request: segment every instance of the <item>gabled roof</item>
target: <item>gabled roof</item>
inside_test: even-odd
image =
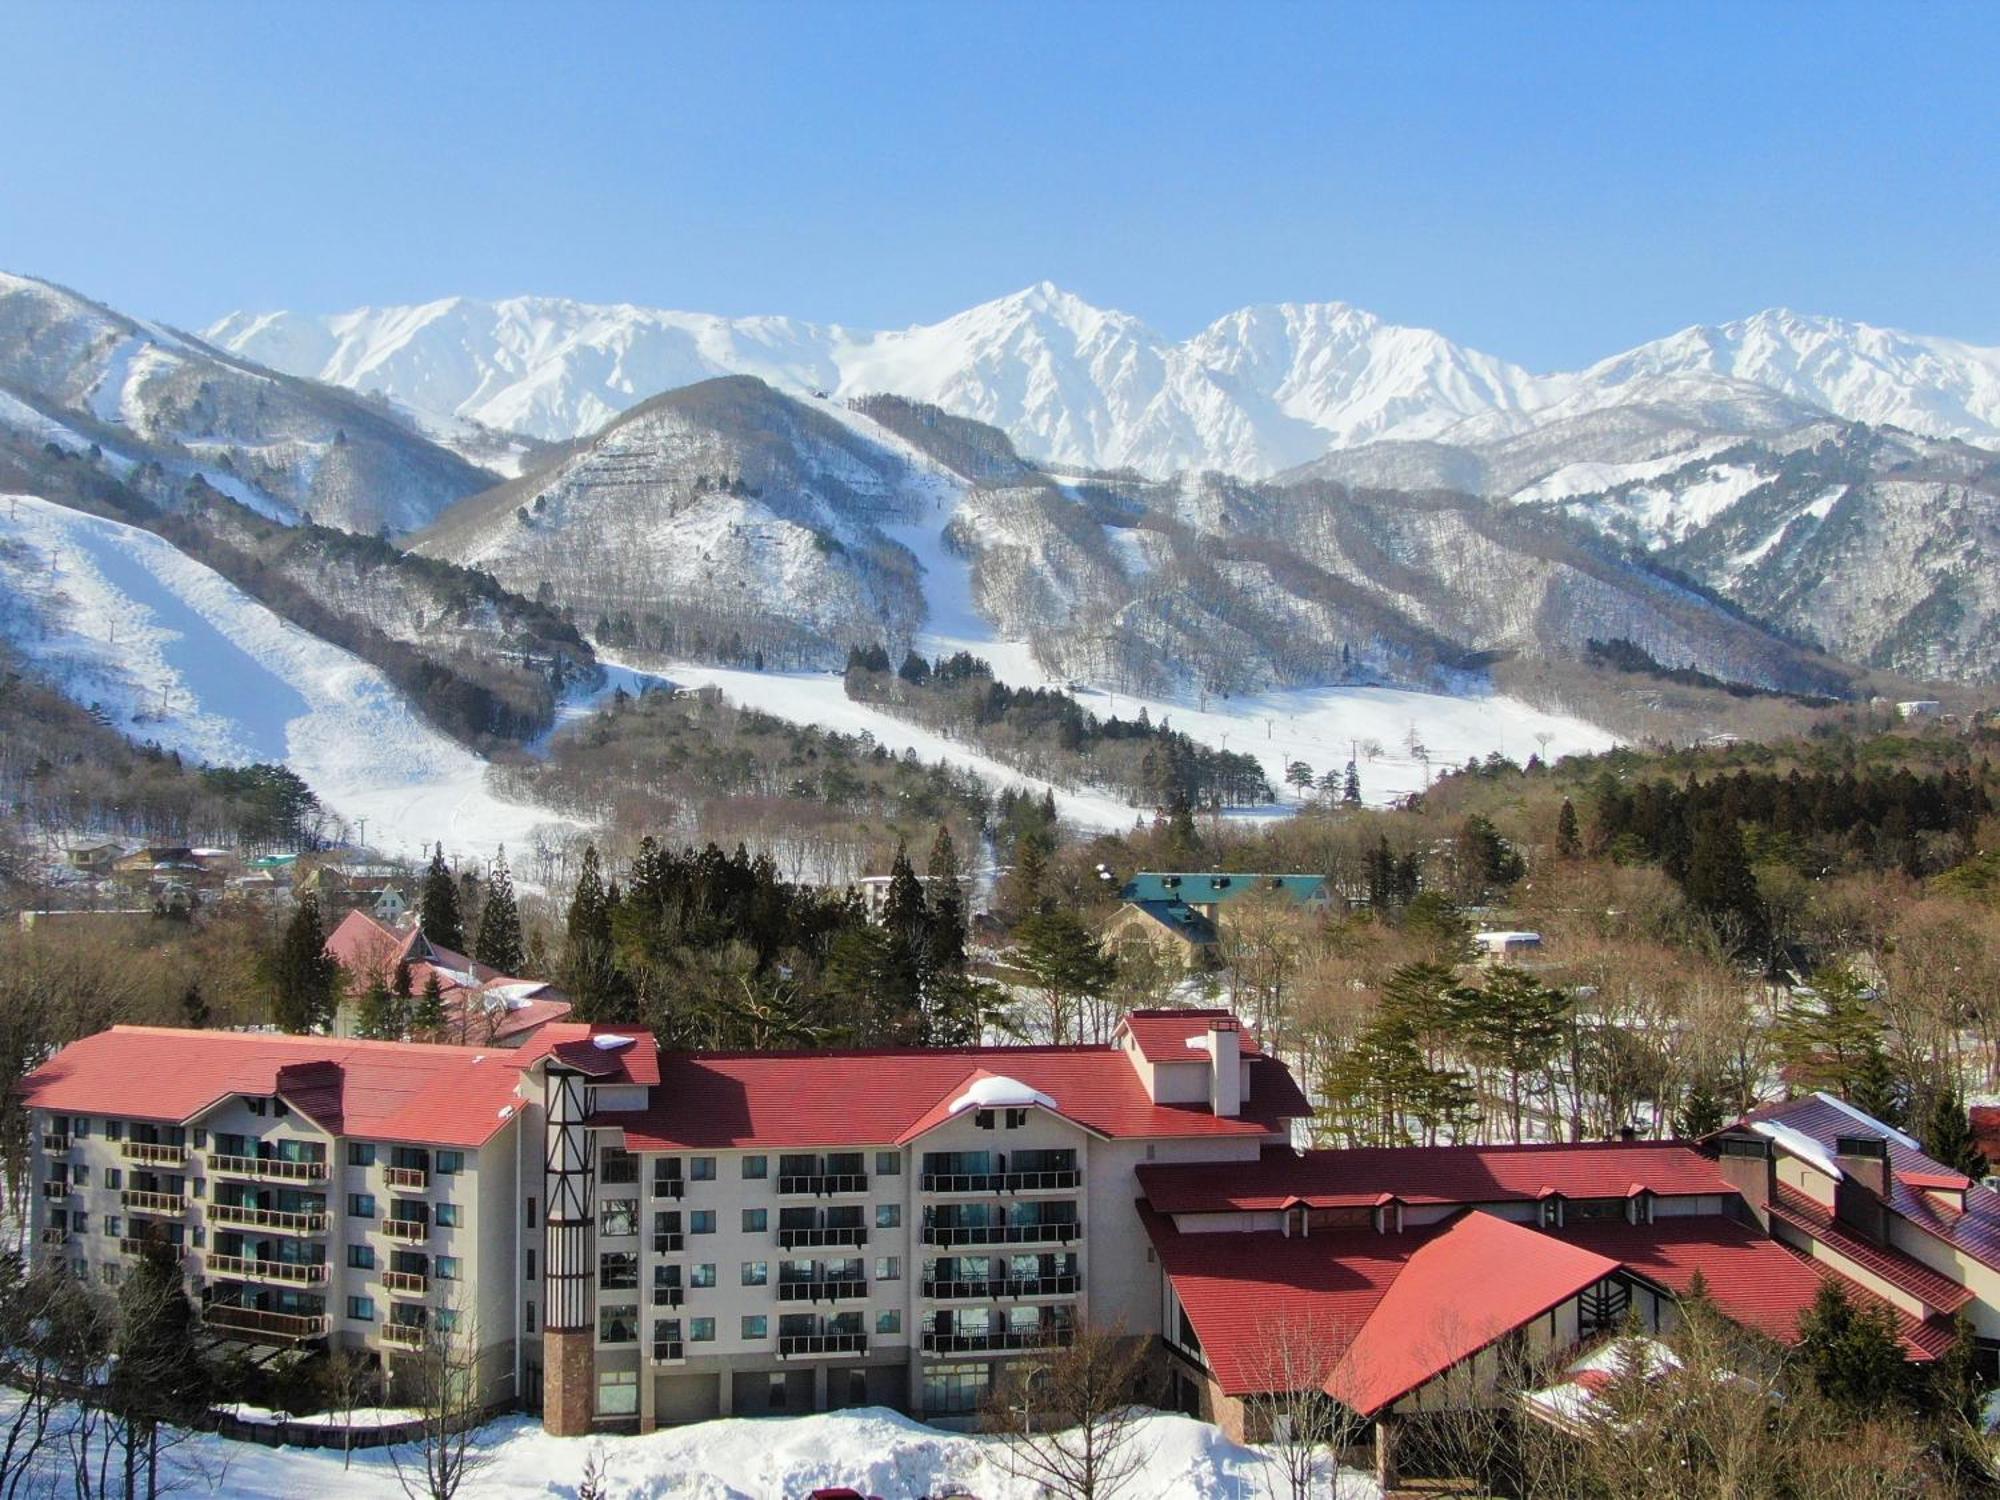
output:
[[[1326,1380],[1325,1390],[1362,1415],[1372,1415],[1508,1334],[1620,1270],[1616,1260],[1483,1212],[1471,1211],[1456,1219],[1445,1232],[1416,1249]]]
[[[1254,1141],[1283,1130],[1285,1121],[1311,1112],[1287,1070],[1273,1060],[1257,1058],[1251,1065],[1252,1085],[1240,1117],[1215,1117],[1206,1104],[1160,1105],[1150,1100],[1128,1056],[1113,1046],[1025,1047],[940,1050],[900,1049],[716,1054],[665,1053],[660,1057],[661,1085],[644,1111],[605,1114],[591,1123],[624,1129],[630,1150],[672,1150],[892,1146],[944,1105],[981,1069],[1012,1078],[1053,1099],[1060,1114],[1104,1137],[1234,1137]]]
[[[1950,1316],[1975,1299],[1973,1293],[1961,1283],[1893,1247],[1875,1245],[1839,1221],[1828,1209],[1791,1185],[1777,1181],[1770,1206],[1773,1216],[1918,1300],[1927,1307]]]
[[[1037,1107],[1089,1129],[1063,1112],[1057,1102],[1038,1089],[1000,1073],[982,1067],[974,1069],[956,1084],[947,1089],[937,1102],[898,1136],[894,1144],[902,1146],[969,1110]]]
[[[661,1055],[652,1033],[631,1028],[571,1022],[558,1022],[545,1025],[515,1054],[518,1066],[525,1068],[548,1056],[587,1076],[593,1084],[653,1087],[661,1082]]]
[[[1205,1038],[1208,1027],[1218,1022],[1239,1030],[1239,1055],[1249,1058],[1263,1055],[1253,1034],[1241,1029],[1233,1011],[1219,1007],[1193,1008],[1152,1008],[1129,1011],[1121,1020],[1119,1031],[1129,1034],[1138,1051],[1152,1064],[1206,1061],[1206,1049],[1189,1046],[1190,1039]]]
[[[1259,892],[1277,892],[1301,902],[1320,899],[1326,894],[1325,876],[1305,874],[1275,874],[1221,871],[1149,872],[1140,872],[1120,889],[1121,898],[1130,902],[1183,902],[1202,905],[1223,904]]]
[[[1195,944],[1211,944],[1218,941],[1217,928],[1208,917],[1183,903],[1147,900],[1127,902],[1127,908],[1140,914],[1174,936]]]
[[[422,994],[431,978],[437,978],[447,1017],[445,1035],[461,1035],[467,1044],[509,1045],[549,1023],[567,1018],[574,1008],[565,995],[545,981],[517,978],[430,941],[415,924],[404,930],[391,929],[360,908],[349,911],[327,939],[326,949],[361,988],[378,978],[391,984],[399,966],[408,964],[412,993]]]
[[[22,1082],[22,1098],[31,1107],[67,1113],[188,1123],[231,1096],[283,1097],[321,1127],[360,1138],[474,1148],[491,1138],[513,1114],[520,1056],[507,1050],[270,1034],[117,1026],[71,1044]]]
[[[1638,1141],[1611,1143],[1362,1148],[1295,1153],[1285,1148],[1266,1152],[1256,1164],[1204,1165],[1148,1164],[1136,1169],[1149,1203],[1164,1213],[1187,1213],[1271,1210],[1296,1197],[1311,1207],[1371,1206],[1387,1194],[1412,1204],[1473,1204],[1536,1200],[1555,1192],[1570,1198],[1624,1198],[1644,1189],[1662,1197],[1736,1194],[1712,1160],[1684,1143]]]
[[[1753,1111],[1751,1122],[1773,1122],[1814,1141],[1830,1156],[1840,1135],[1875,1134],[1887,1141],[1891,1172],[1890,1209],[1910,1225],[1948,1244],[1989,1268],[2000,1270],[2000,1194],[1982,1185],[1973,1185],[1965,1193],[1963,1211],[1936,1202],[1920,1183],[1959,1175],[1921,1150],[1909,1136],[1828,1095],[1820,1094]]]

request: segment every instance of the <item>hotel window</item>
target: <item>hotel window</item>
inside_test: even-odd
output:
[[[376,1202],[374,1196],[368,1193],[353,1193],[348,1195],[347,1212],[350,1217],[365,1219],[372,1219],[376,1217]]]
[[[768,1282],[768,1263],[761,1260],[743,1262],[741,1268],[742,1284],[746,1286],[765,1286]]]
[[[604,1304],[599,1309],[600,1342],[606,1344],[635,1343],[638,1337],[638,1315],[636,1304]]]
[[[767,1319],[765,1315],[744,1315],[741,1321],[741,1337],[745,1340],[761,1340],[767,1337]]]
[[[347,1264],[351,1269],[372,1270],[376,1264],[375,1252],[372,1246],[361,1244],[347,1246]]]
[[[690,1179],[697,1181],[714,1181],[716,1174],[716,1158],[712,1156],[695,1156],[690,1159]]]
[[[716,1214],[714,1210],[691,1210],[689,1216],[690,1232],[694,1234],[712,1234],[716,1232]]]
[[[440,1309],[435,1314],[437,1330],[441,1333],[452,1333],[458,1328],[459,1316],[458,1311],[451,1309]]]
[[[350,1142],[347,1149],[347,1164],[352,1167],[363,1168],[371,1167],[375,1164],[376,1156],[374,1143]]]
[[[760,1180],[768,1177],[768,1157],[764,1155],[746,1155],[742,1160],[742,1177],[746,1180]]]
[[[1021,1128],[1025,1126],[1027,1120],[1028,1112],[1026,1108],[1010,1108],[1006,1110],[1005,1127],[1010,1130]]]
[[[875,1264],[875,1279],[882,1281],[900,1279],[900,1258],[894,1256],[876,1257]]]
[[[529,1282],[536,1280],[536,1250],[532,1247],[524,1247],[523,1261],[524,1265],[523,1280]]]
[[[461,1265],[459,1257],[442,1255],[435,1258],[435,1276],[442,1281],[454,1281],[460,1278]]]
[[[105,1126],[105,1136],[108,1141],[118,1141],[122,1139],[123,1133],[123,1121],[114,1119],[107,1119]]]
[[[608,1236],[629,1236],[637,1233],[639,1204],[637,1199],[609,1199],[601,1203],[599,1233]]]
[[[106,1188],[115,1190],[122,1187],[122,1169],[114,1167],[105,1169],[104,1184]]]
[[[531,1301],[523,1304],[523,1329],[525,1333],[532,1334],[536,1332],[536,1307]]]
[[[347,1298],[347,1318],[356,1321],[373,1321],[375,1317],[375,1307],[372,1297],[356,1295]]]
[[[747,1233],[761,1233],[766,1231],[768,1226],[768,1211],[762,1208],[746,1209],[741,1214],[742,1232]]]
[[[88,1164],[79,1163],[74,1165],[71,1170],[73,1185],[80,1187],[87,1186],[90,1180],[90,1168]]]
[[[457,1228],[460,1222],[458,1205],[448,1203],[441,1203],[436,1206],[435,1215],[435,1224],[441,1228]]]
[[[901,1222],[900,1213],[902,1207],[898,1204],[891,1203],[876,1205],[875,1227],[882,1229],[891,1229],[900,1227]]]
[[[638,1371],[608,1371],[599,1374],[597,1395],[597,1410],[600,1415],[617,1417],[635,1415],[639,1408]]]
[[[638,1158],[622,1149],[606,1146],[601,1150],[599,1160],[599,1181],[608,1185],[636,1185],[638,1181]]]
[[[713,1317],[694,1317],[689,1320],[690,1340],[696,1342],[713,1341],[715,1337],[715,1321]]]
[[[435,1170],[440,1175],[455,1175],[464,1172],[464,1152],[457,1150],[442,1150],[436,1153],[435,1162]]]
[[[715,1263],[698,1263],[691,1266],[690,1285],[695,1288],[714,1288],[717,1284],[716,1274],[717,1268]]]
[[[105,1235],[114,1238],[122,1237],[123,1233],[122,1219],[118,1216],[108,1215],[105,1221]]]
[[[599,1285],[602,1290],[617,1290],[637,1288],[638,1282],[638,1255],[632,1252],[608,1252],[600,1255],[600,1268]]]
[[[537,1227],[537,1219],[536,1200],[532,1195],[525,1199],[525,1228],[533,1230]]]
[[[875,1155],[875,1174],[879,1176],[899,1175],[902,1162],[901,1152],[892,1151],[878,1151]]]
[[[925,1414],[964,1414],[978,1411],[983,1406],[990,1386],[992,1366],[986,1362],[965,1364],[928,1366],[924,1371],[922,1385],[922,1407]]]

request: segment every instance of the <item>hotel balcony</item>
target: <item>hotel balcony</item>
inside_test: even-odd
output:
[[[322,1161],[299,1161],[268,1157],[225,1155],[210,1155],[208,1168],[212,1174],[266,1180],[297,1181],[324,1181],[328,1175],[328,1165]]]
[[[425,1273],[385,1270],[379,1276],[384,1289],[395,1295],[418,1296],[428,1295],[429,1276]]]
[[[45,1227],[39,1233],[39,1243],[46,1247],[59,1247],[65,1245],[69,1237],[69,1232],[66,1228]]]
[[[668,1198],[678,1200],[685,1196],[685,1181],[682,1177],[669,1179],[655,1178],[652,1184],[652,1196],[656,1198]]]
[[[144,1237],[124,1236],[118,1240],[118,1249],[121,1254],[130,1256],[144,1254],[156,1246],[164,1244],[179,1259],[185,1252],[186,1246],[165,1241],[158,1241]]]
[[[868,1191],[869,1179],[866,1173],[832,1174],[818,1173],[807,1175],[781,1175],[777,1180],[777,1190],[780,1195],[813,1195],[824,1196],[840,1194],[864,1193]]]
[[[653,1252],[658,1254],[680,1253],[684,1245],[684,1233],[679,1231],[657,1232],[653,1235]]]
[[[1082,1226],[1074,1221],[1036,1224],[969,1226],[948,1226],[926,1225],[922,1231],[922,1242],[943,1246],[960,1246],[1068,1243],[1080,1238]]]
[[[1060,1325],[1030,1329],[1002,1329],[979,1333],[942,1333],[929,1330],[922,1335],[922,1351],[927,1354],[952,1354],[982,1352],[997,1353],[1067,1346],[1072,1341],[1072,1329]]]
[[[211,1202],[207,1209],[207,1216],[214,1224],[241,1226],[292,1234],[315,1235],[325,1233],[327,1216],[323,1210],[301,1211],[270,1209],[253,1206]]]
[[[921,1293],[928,1300],[986,1300],[1002,1298],[1073,1296],[1079,1291],[1081,1278],[1076,1272],[1045,1276],[972,1280],[952,1279],[924,1280]]]
[[[41,1147],[44,1152],[50,1154],[64,1154],[70,1149],[71,1139],[68,1135],[53,1133],[44,1133],[41,1137]]]
[[[204,1325],[212,1331],[226,1337],[272,1344],[292,1344],[323,1337],[327,1328],[326,1316],[279,1313],[224,1304],[210,1304],[202,1309],[201,1317]]]
[[[249,1258],[211,1253],[205,1257],[206,1268],[211,1273],[243,1279],[308,1284],[325,1282],[329,1268],[323,1263],[305,1263]]]
[[[1039,1171],[971,1173],[924,1173],[920,1179],[921,1192],[934,1195],[973,1195],[1059,1191],[1073,1191],[1080,1185],[1081,1175],[1077,1168]]]
[[[845,1279],[841,1280],[799,1282],[779,1282],[778,1293],[780,1301],[803,1301],[814,1302],[866,1298],[868,1285],[862,1279]]]
[[[844,1333],[828,1333],[780,1335],[778,1339],[778,1353],[781,1358],[808,1357],[866,1353],[868,1336],[859,1332]]]
[[[858,1247],[867,1244],[868,1230],[863,1226],[831,1228],[782,1228],[777,1231],[779,1247],[786,1249],[836,1247]]]
[[[128,1189],[121,1192],[121,1203],[128,1210],[141,1213],[178,1216],[184,1212],[188,1201],[184,1193],[165,1193],[154,1191]]]
[[[422,1241],[427,1239],[431,1228],[430,1221],[425,1219],[384,1219],[381,1223],[381,1232],[389,1238],[407,1241]]]
[[[685,1296],[684,1288],[677,1286],[661,1286],[657,1285],[651,1288],[651,1304],[656,1307],[679,1307],[683,1305]]]
[[[59,1200],[66,1199],[71,1191],[71,1184],[66,1181],[49,1180],[41,1183],[41,1193],[44,1198],[52,1200]]]
[[[381,1338],[383,1343],[391,1346],[409,1349],[419,1349],[425,1346],[429,1331],[425,1326],[390,1322],[381,1327]]]
[[[651,1362],[655,1364],[665,1364],[684,1362],[684,1344],[680,1341],[667,1341],[661,1340],[653,1342]]]
[[[187,1146],[133,1141],[124,1141],[120,1147],[120,1154],[126,1160],[139,1163],[175,1167],[185,1164],[189,1155]]]
[[[384,1180],[389,1187],[423,1191],[427,1189],[429,1174],[428,1170],[424,1168],[397,1166],[384,1167]]]

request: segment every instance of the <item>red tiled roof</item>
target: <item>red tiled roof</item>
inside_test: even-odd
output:
[[[1372,1415],[1511,1332],[1618,1271],[1617,1260],[1475,1209],[1456,1219],[1445,1232],[1416,1249],[1325,1381],[1325,1390],[1362,1415]]]
[[[654,1087],[661,1082],[661,1054],[651,1033],[626,1027],[559,1021],[542,1027],[516,1054],[518,1065],[524,1067],[550,1055],[586,1074],[594,1084]],[[593,1038],[631,1038],[630,1046],[598,1047]]]
[[[2000,1270],[2000,1194],[1982,1185],[1972,1185],[1966,1193],[1964,1211],[1939,1204],[1912,1180],[1947,1174],[1950,1169],[1911,1144],[1897,1132],[1876,1124],[1872,1131],[1887,1139],[1891,1170],[1890,1208],[1913,1226],[1957,1248],[1989,1268]],[[1871,1133],[1868,1117],[1825,1096],[1816,1095],[1755,1111],[1751,1119],[1777,1121],[1818,1141],[1831,1153],[1838,1136]]]
[[[1914,1319],[1861,1285],[1794,1251],[1751,1225],[1718,1216],[1664,1217],[1647,1226],[1600,1220],[1561,1229],[1562,1238],[1619,1260],[1633,1272],[1679,1295],[1685,1295],[1699,1271],[1715,1304],[1731,1320],[1785,1344],[1796,1342],[1800,1316],[1810,1307],[1823,1280],[1837,1280],[1855,1302],[1881,1303],[1896,1312],[1907,1355],[1919,1361],[1934,1358],[1950,1341],[1950,1326]]]
[[[1189,1037],[1204,1036],[1211,1021],[1222,1020],[1239,1029],[1239,1052],[1246,1057],[1262,1055],[1253,1034],[1241,1028],[1233,1012],[1225,1008],[1162,1008],[1135,1010],[1127,1013],[1121,1025],[1131,1036],[1139,1052],[1151,1063],[1197,1062],[1206,1061],[1206,1053],[1188,1046]]]
[[[445,1035],[462,1037],[466,1044],[512,1045],[541,1027],[572,1014],[573,1004],[554,986],[513,976],[429,941],[415,925],[400,933],[386,926],[361,909],[349,911],[326,940],[326,949],[352,978],[353,987],[360,990],[377,979],[392,984],[397,968],[407,962],[412,992],[420,995],[435,976],[446,1011]],[[511,985],[537,986],[541,988],[524,1002],[500,1007],[493,1002],[492,988]]]
[[[1109,1137],[1238,1137],[1252,1140],[1282,1130],[1284,1120],[1311,1112],[1288,1071],[1268,1058],[1252,1062],[1252,1088],[1240,1117],[1215,1117],[1206,1105],[1156,1105],[1148,1097],[1129,1059],[1113,1046],[1027,1047],[946,1050],[888,1049],[800,1053],[661,1055],[661,1088],[642,1114],[604,1114],[592,1124],[624,1127],[628,1148],[642,1150],[891,1145],[953,1097],[980,1068],[1021,1082],[1053,1098],[1060,1113],[1087,1129]]]
[[[1792,1186],[1778,1182],[1771,1205],[1772,1214],[1852,1262],[1920,1300],[1927,1307],[1944,1314],[1954,1314],[1974,1299],[1971,1290],[1896,1248],[1874,1245],[1840,1222],[1822,1205]]]
[[[1373,1205],[1387,1193],[1413,1204],[1468,1204],[1534,1200],[1555,1192],[1571,1198],[1623,1198],[1645,1188],[1662,1197],[1737,1193],[1709,1158],[1681,1142],[1631,1142],[1502,1146],[1371,1148],[1303,1152],[1269,1151],[1255,1165],[1142,1165],[1137,1171],[1150,1204],[1166,1214],[1277,1209],[1294,1196],[1315,1207]]]
[[[505,1050],[268,1034],[118,1026],[71,1044],[22,1082],[22,1098],[31,1107],[71,1113],[186,1123],[234,1094],[269,1097],[280,1093],[323,1127],[363,1138],[474,1148],[489,1139],[510,1117],[519,1076],[519,1054]]]

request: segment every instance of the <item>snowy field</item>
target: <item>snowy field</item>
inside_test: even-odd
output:
[[[1039,1500],[1039,1487],[1010,1473],[1005,1446],[993,1438],[945,1433],[879,1407],[813,1416],[712,1421],[638,1437],[553,1439],[525,1418],[508,1419],[489,1428],[479,1450],[489,1460],[459,1491],[462,1500],[571,1500],[592,1450],[602,1455],[606,1500],[803,1500],[817,1487],[847,1486],[886,1500],[965,1494],[984,1500]],[[167,1462],[176,1493],[230,1500],[265,1500],[280,1495],[305,1500],[385,1500],[404,1495],[383,1452],[357,1452],[347,1469],[338,1450],[278,1449],[204,1436],[171,1450]],[[1120,1494],[1132,1500],[1273,1500],[1289,1493],[1280,1463],[1262,1452],[1231,1443],[1214,1427],[1184,1417],[1156,1414],[1141,1419],[1132,1441],[1144,1465]],[[1380,1492],[1369,1477],[1349,1470],[1340,1476],[1339,1500],[1379,1500]]]
[[[429,842],[442,839],[449,853],[487,857],[500,842],[525,846],[534,828],[555,821],[546,810],[500,799],[487,790],[485,761],[417,718],[402,693],[376,668],[279,618],[217,574],[150,533],[26,496],[0,497],[0,630],[79,702],[100,705],[116,728],[211,763],[283,760],[305,779],[326,806],[352,824],[366,818],[368,843],[390,854],[415,855]]]

